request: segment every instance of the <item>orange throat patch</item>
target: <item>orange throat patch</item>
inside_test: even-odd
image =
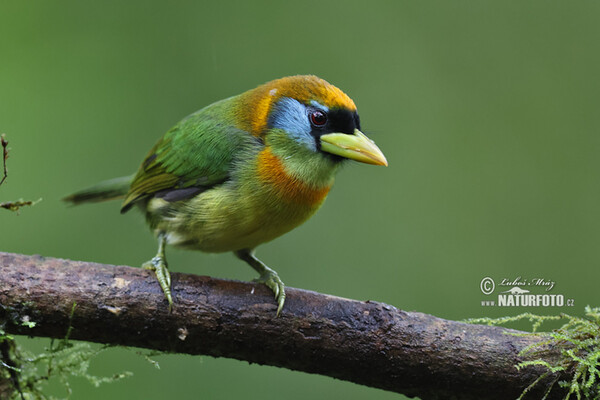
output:
[[[269,148],[266,148],[260,152],[258,159],[258,173],[260,181],[271,185],[277,195],[287,202],[302,205],[315,207],[322,203],[330,190],[331,185],[320,187],[314,187],[287,173],[283,164],[279,157],[273,154]]]

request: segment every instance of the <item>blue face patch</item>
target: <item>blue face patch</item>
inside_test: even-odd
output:
[[[313,100],[310,102],[312,106],[324,112],[325,113],[326,113],[330,110],[327,107],[321,104],[314,100]]]
[[[306,106],[294,99],[287,97],[283,97],[274,104],[269,119],[269,125],[274,128],[286,131],[293,139],[314,151],[317,151],[315,140],[311,133],[311,126],[308,117],[308,112]]]

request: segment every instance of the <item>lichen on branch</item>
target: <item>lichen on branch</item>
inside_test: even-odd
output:
[[[545,393],[549,394],[555,384],[567,391],[564,400],[570,399],[573,394],[578,399],[600,399],[600,308],[593,308],[588,305],[585,309],[585,317],[579,317],[563,314],[552,316],[542,316],[529,313],[495,319],[489,318],[469,319],[469,323],[483,323],[496,326],[523,320],[527,320],[532,323],[532,333],[511,333],[519,336],[536,335],[545,339],[521,349],[519,356],[531,358],[515,365],[520,370],[528,367],[541,366],[547,370],[526,388],[518,399],[525,399],[527,394],[533,388],[541,381],[550,376],[555,376]],[[549,332],[537,332],[542,325],[551,321],[566,321],[562,326]],[[544,357],[549,348],[560,349],[562,356],[551,362]],[[568,373],[572,376],[570,380],[560,380],[561,373]]]

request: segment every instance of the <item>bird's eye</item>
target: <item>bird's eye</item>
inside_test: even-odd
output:
[[[313,125],[318,126],[324,126],[327,121],[327,117],[325,113],[319,110],[315,110],[310,113],[310,120]]]

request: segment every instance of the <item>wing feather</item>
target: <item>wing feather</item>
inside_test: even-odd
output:
[[[125,212],[139,200],[159,194],[163,198],[182,199],[179,195],[167,196],[167,191],[189,188],[199,188],[196,190],[180,191],[180,194],[194,195],[229,180],[234,160],[239,157],[249,146],[256,145],[256,139],[246,132],[232,125],[223,123],[223,113],[228,111],[221,101],[199,111],[184,119],[161,138],[147,155],[134,178],[122,206],[121,212]]]

